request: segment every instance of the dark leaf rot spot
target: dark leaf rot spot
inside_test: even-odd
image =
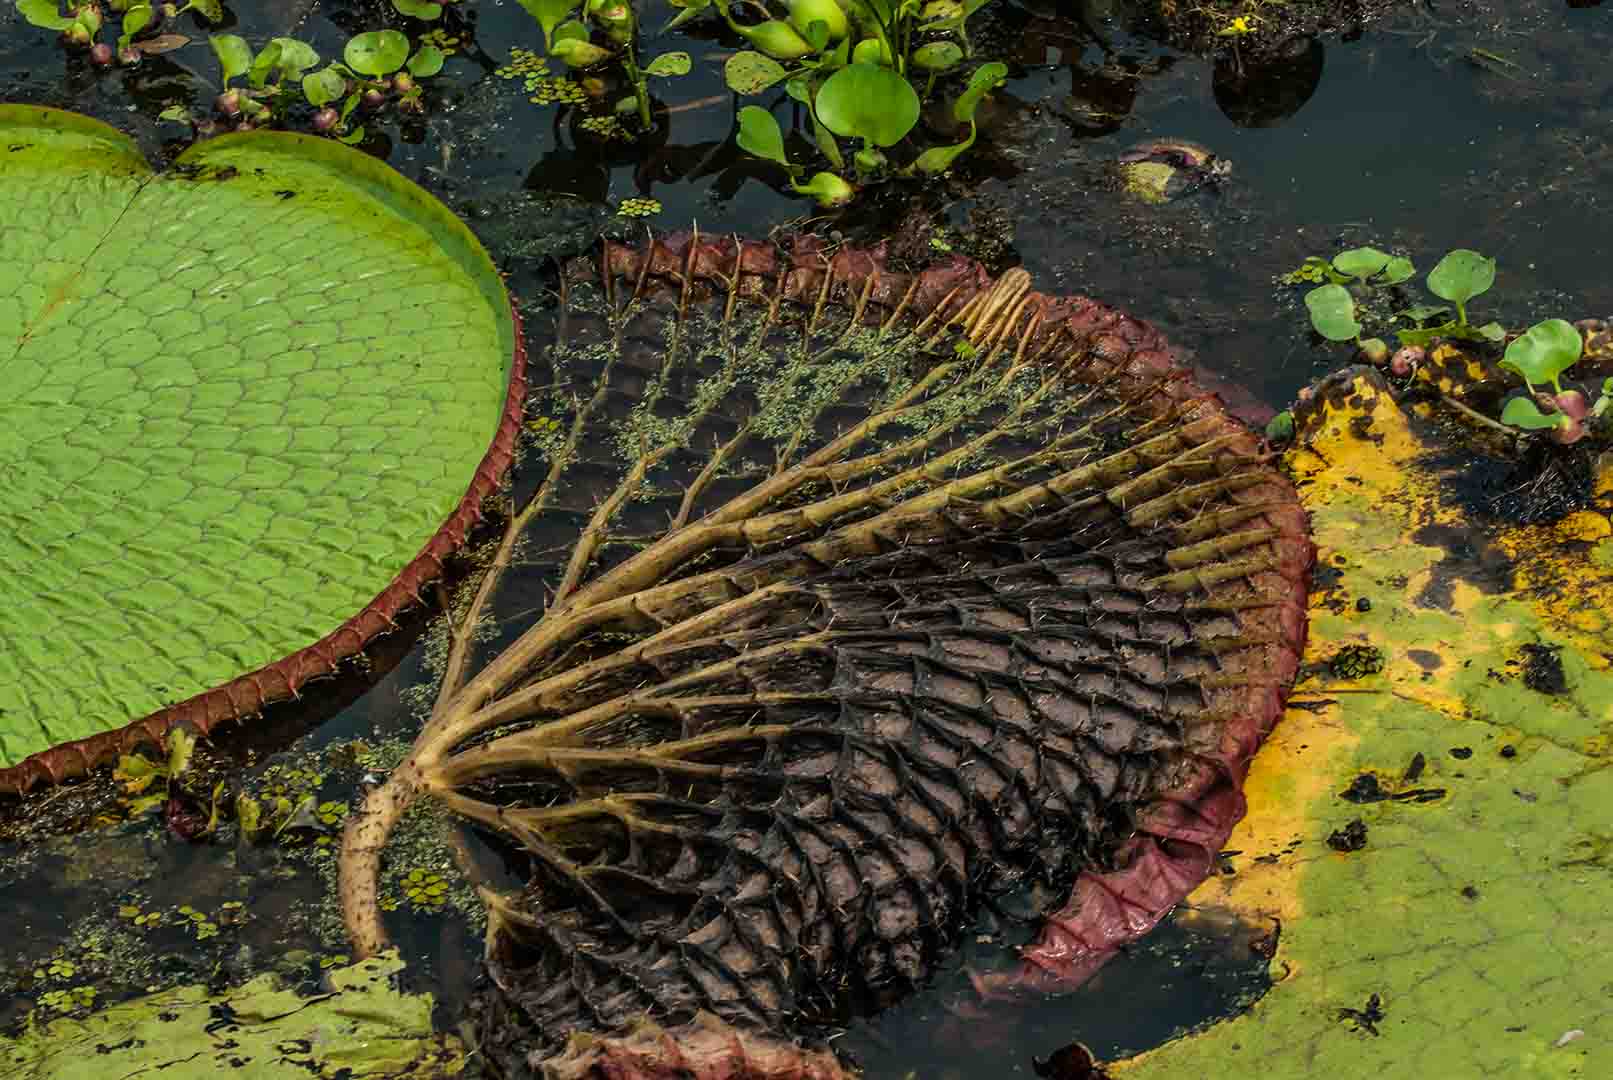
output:
[[[1361,850],[1367,845],[1368,831],[1363,821],[1358,818],[1348,823],[1344,828],[1333,831],[1326,840],[1329,847],[1336,851],[1347,853]]]
[[[1542,694],[1557,695],[1565,693],[1567,689],[1566,679],[1559,653],[1558,647],[1528,644],[1520,648],[1523,679],[1526,686]]]
[[[282,189],[274,192],[277,198],[284,200],[288,200],[295,197],[297,193],[295,191],[287,189]]]
[[[1375,993],[1370,996],[1362,1009],[1344,1008],[1338,1009],[1337,1018],[1341,1021],[1349,1021],[1354,1025],[1353,1030],[1366,1033],[1376,1037],[1380,1034],[1376,1025],[1385,1019],[1385,1012],[1382,1008],[1380,995]]]
[[[1461,891],[1461,895],[1468,900],[1474,900],[1478,898],[1480,894],[1478,889],[1474,886],[1470,884],[1463,887]]]
[[[1453,747],[1449,749],[1450,755],[1459,760],[1466,760],[1472,757],[1473,752],[1471,748],[1463,746],[1464,747]]]
[[[1443,664],[1443,658],[1433,651],[1418,649],[1409,649],[1405,655],[1426,672],[1432,672],[1438,670]]]
[[[1502,757],[1510,759],[1515,757],[1517,752],[1515,747],[1511,744],[1505,744],[1500,748],[1499,752]]]
[[[1045,1059],[1033,1058],[1033,1065],[1036,1075],[1047,1080],[1110,1080],[1110,1075],[1096,1062],[1088,1049],[1080,1044],[1073,1043],[1055,1051]]]
[[[206,1034],[212,1035],[221,1030],[234,1029],[238,1026],[238,1019],[231,1006],[227,1003],[215,1003],[209,1006],[209,1014],[212,1018],[204,1029]]]
[[[1420,752],[1415,754],[1404,773],[1402,779],[1402,783],[1414,783],[1420,778],[1426,766],[1426,757]]]
[[[1368,804],[1386,801],[1425,803],[1437,801],[1445,797],[1447,790],[1442,788],[1413,788],[1395,791],[1385,789],[1377,777],[1369,772],[1357,776],[1348,789],[1340,793],[1341,798],[1356,804]]]
[[[1370,599],[1364,596],[1357,599],[1356,604],[1356,611],[1364,613],[1369,612],[1372,608],[1372,604]]]

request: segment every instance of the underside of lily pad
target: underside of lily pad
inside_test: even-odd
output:
[[[543,478],[504,543],[548,576],[543,615],[472,676],[472,629],[495,585],[485,585],[460,626],[437,706],[406,763],[348,821],[342,860],[343,909],[361,955],[386,940],[373,885],[390,826],[423,793],[490,835],[528,876],[514,895],[486,883],[493,987],[479,1002],[483,1048],[506,1069],[555,1075],[839,1076],[840,1067],[821,1041],[831,1025],[888,1003],[926,981],[986,898],[1041,883],[1069,899],[994,992],[1075,986],[1203,879],[1242,808],[1241,780],[1298,667],[1310,549],[1305,519],[1264,445],[1190,377],[1155,330],[1091,299],[1037,294],[1022,270],[994,279],[961,257],[914,275],[889,271],[881,254],[798,239],[792,248],[676,235],[637,249],[608,244],[594,263],[570,268],[533,363]]]
[[[155,174],[126,136],[93,120],[49,109],[0,105],[0,293],[6,400],[0,407],[0,466],[8,480],[0,502],[0,585],[8,599],[0,634],[0,792],[60,779],[184,721],[204,732],[296,692],[391,626],[464,538],[511,459],[525,387],[520,334],[500,278],[475,237],[435,199],[368,156],[324,140],[271,132],[227,136],[195,146]]]

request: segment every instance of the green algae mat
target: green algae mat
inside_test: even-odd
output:
[[[522,391],[518,330],[499,276],[471,232],[430,196],[374,159],[326,140],[271,132],[227,136],[195,145],[159,174],[117,130],[71,113],[0,105],[0,513],[0,780],[0,791],[67,774],[185,719],[203,730],[295,692],[386,628],[459,542],[509,459]]]
[[[26,1027],[19,1037],[0,1046],[0,1062],[7,1076],[40,1080],[105,1080],[112,1077],[148,1077],[154,1080],[206,1080],[217,1076],[309,1078],[315,1080],[438,1078],[460,1075],[465,1065],[465,1051],[456,1038],[432,1032],[432,995],[403,993],[392,984],[404,963],[393,953],[327,972],[321,992],[301,994],[285,987],[272,975],[262,975],[234,989],[217,993],[200,986],[182,986],[119,1003],[81,1018],[62,1018]]]
[[[1613,470],[1605,457],[1594,505],[1553,525],[1505,526],[1471,507],[1466,463],[1420,417],[1403,415],[1374,375],[1354,375],[1322,394],[1289,460],[1313,520],[1320,570],[1312,604],[1307,669],[1287,714],[1254,762],[1248,785],[1249,815],[1229,841],[1233,873],[1210,880],[1191,897],[1195,905],[1226,908],[1280,932],[1271,965],[1274,988],[1247,1013],[1110,1068],[1118,1079],[1147,1080],[1258,1075],[1273,1080],[1315,1077],[1604,1077],[1613,1069],[1613,709]]]

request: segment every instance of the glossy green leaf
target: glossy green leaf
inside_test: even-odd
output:
[[[437,75],[442,69],[446,59],[444,53],[433,45],[422,45],[408,61],[407,68],[412,75],[418,78],[427,78]]]
[[[856,189],[841,177],[825,172],[817,172],[806,183],[795,185],[796,190],[803,194],[808,194],[814,197],[820,205],[829,208],[845,205],[855,197]]]
[[[1470,299],[1487,291],[1493,285],[1496,269],[1495,260],[1468,249],[1456,249],[1447,254],[1428,275],[1427,283],[1431,292],[1443,299],[1450,300],[1461,308]]]
[[[222,82],[226,84],[234,79],[244,75],[251,69],[253,56],[251,48],[244,39],[239,36],[230,34],[214,34],[209,37],[209,42],[219,61],[221,69]]]
[[[1395,318],[1401,318],[1420,323],[1430,319],[1449,314],[1451,309],[1445,305],[1417,305],[1395,313]]]
[[[766,110],[756,106],[746,106],[739,111],[736,141],[741,149],[753,155],[788,167],[781,131],[775,118]]]
[[[686,75],[692,70],[692,60],[687,52],[678,51],[660,54],[642,68],[646,74],[663,77],[672,77]]]
[[[345,92],[346,80],[342,75],[330,67],[326,68],[302,77],[301,84],[305,97],[312,106],[322,107],[338,99]]]
[[[120,40],[125,42],[133,35],[145,30],[151,22],[152,9],[149,4],[143,3],[129,6],[122,15],[121,24],[124,37]]]
[[[303,73],[319,64],[321,58],[311,45],[300,40],[286,37],[271,38],[271,44],[279,45],[280,51],[276,66],[286,78],[300,79]]]
[[[1578,329],[1563,319],[1548,319],[1536,324],[1508,345],[1501,363],[1503,367],[1515,372],[1529,384],[1553,383],[1579,359],[1584,344]]]
[[[266,84],[270,76],[279,69],[279,63],[283,47],[275,40],[271,40],[256,54],[247,73],[249,82],[255,88],[261,88]]]
[[[1538,406],[1531,398],[1521,396],[1510,399],[1502,411],[1501,418],[1502,423],[1528,430],[1537,430],[1555,428],[1567,422],[1568,418],[1560,412],[1548,414],[1541,411]]]
[[[733,92],[741,94],[757,94],[785,79],[788,75],[786,69],[775,60],[761,53],[750,50],[742,50],[729,57],[724,66],[724,81]]]
[[[114,730],[312,646],[372,603],[419,554],[464,497],[501,419],[515,346],[507,299],[494,266],[466,228],[433,198],[372,158],[314,137],[268,132],[226,135],[191,146],[168,172],[154,174],[130,138],[91,119],[38,107],[0,106],[0,141],[9,147],[0,192],[0,334],[9,344],[0,443],[0,583],[9,613],[0,626],[0,771],[52,746]]]
[[[1317,333],[1331,341],[1344,341],[1351,340],[1358,336],[1361,329],[1354,316],[1354,302],[1347,288],[1337,284],[1328,284],[1311,291],[1305,297],[1312,324]]]
[[[1415,266],[1409,258],[1396,256],[1390,259],[1386,266],[1382,269],[1380,280],[1384,285],[1394,285],[1408,280],[1415,275]]]
[[[1392,259],[1390,255],[1372,247],[1362,247],[1342,252],[1334,257],[1331,262],[1334,269],[1346,276],[1364,280],[1384,270]]]
[[[1003,84],[1008,74],[1007,64],[994,61],[983,64],[972,74],[968,84],[953,105],[953,116],[959,123],[972,123],[979,103],[985,95]]]
[[[925,44],[912,52],[911,61],[915,68],[928,73],[941,73],[949,70],[961,63],[964,58],[963,49],[952,41],[939,41]]]
[[[888,68],[860,63],[842,68],[829,77],[818,91],[816,105],[818,118],[836,135],[862,138],[877,146],[890,147],[902,140],[917,122],[920,106],[919,97],[907,80]]]
[[[203,17],[206,21],[216,24],[224,21],[224,14],[221,0],[191,0],[189,7]]]
[[[409,55],[409,41],[405,35],[395,30],[383,30],[362,33],[350,39],[344,50],[344,58],[348,66],[358,73],[374,77],[388,75],[402,67]]]
[[[55,0],[17,0],[16,9],[28,23],[39,28],[56,31],[64,30],[73,25],[75,20],[70,16],[63,16]]]
[[[551,46],[555,29],[568,18],[579,5],[579,0],[520,0],[521,6],[537,21],[544,36],[546,49]]]
[[[442,13],[442,5],[431,0],[393,0],[394,6],[401,14],[424,21],[434,21],[440,18]]]

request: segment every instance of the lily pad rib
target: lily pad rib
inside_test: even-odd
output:
[[[176,725],[187,724],[206,735],[223,723],[252,715],[272,703],[296,698],[301,688],[313,679],[331,674],[341,662],[358,654],[378,636],[396,627],[396,617],[422,600],[422,589],[442,575],[447,560],[462,547],[471,529],[481,520],[483,501],[496,493],[514,457],[526,396],[526,357],[519,312],[512,297],[510,305],[514,344],[507,395],[494,436],[455,510],[415,556],[371,602],[324,637],[272,663],[243,674],[215,688],[153,712],[121,728],[52,747],[0,771],[0,792],[24,793],[40,782],[56,783],[89,770],[112,757],[145,743],[158,742]]]
[[[1220,602],[1258,605],[1270,635],[1220,654],[1222,685],[1213,691],[1210,712],[1222,721],[1211,744],[1194,746],[1170,785],[1137,820],[1135,833],[1117,853],[1112,872],[1082,872],[1066,905],[1048,920],[1015,973],[976,984],[988,996],[1028,988],[1056,991],[1081,985],[1122,947],[1145,934],[1206,877],[1246,807],[1242,787],[1251,760],[1283,711],[1287,691],[1299,669],[1306,636],[1308,580],[1314,554],[1308,519],[1290,482],[1269,464],[1255,482],[1231,498],[1250,512],[1242,531],[1270,530],[1260,547],[1274,558],[1248,560],[1261,568],[1242,577],[1209,582],[1189,571],[1171,587],[1201,587]],[[608,276],[642,283],[653,277],[686,288],[685,278],[730,289],[732,295],[774,296],[811,305],[830,295],[865,298],[864,322],[878,326],[903,307],[916,318],[938,313],[944,323],[956,320],[998,285],[978,263],[961,257],[912,277],[885,269],[883,249],[842,248],[830,256],[815,238],[802,238],[786,255],[772,244],[697,239],[673,235],[640,248],[607,243],[603,256]],[[1179,363],[1164,336],[1155,327],[1083,295],[1053,297],[1030,289],[1028,275],[1015,271],[1024,281],[1008,317],[997,319],[994,339],[974,342],[978,349],[1015,339],[1029,355],[1081,355],[1091,384],[1113,382],[1118,396],[1136,401],[1139,418],[1191,421],[1199,442],[1257,459],[1264,452],[1259,440]],[[1203,533],[1226,546],[1224,531],[1207,522]],[[987,321],[978,310],[965,327]],[[1193,506],[1187,486],[1180,507]]]

